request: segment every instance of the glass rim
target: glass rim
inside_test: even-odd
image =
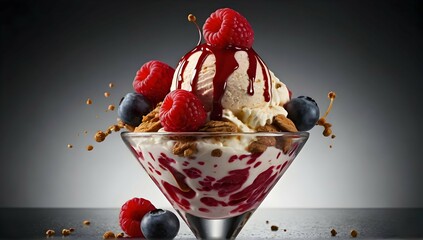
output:
[[[309,137],[309,132],[302,131],[296,132],[135,132],[125,131],[120,133],[122,137],[138,137],[159,136],[163,137],[168,136],[184,136],[197,137],[218,136],[260,136],[279,137],[283,136],[298,137],[306,138]]]

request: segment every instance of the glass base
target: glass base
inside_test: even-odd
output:
[[[197,217],[187,213],[183,214],[186,220],[189,227],[196,237],[197,239],[208,240],[214,240],[235,239],[236,237],[255,210],[251,210],[240,215],[234,217],[222,219],[209,219]]]

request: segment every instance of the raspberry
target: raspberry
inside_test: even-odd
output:
[[[174,69],[165,63],[155,60],[153,60],[146,63],[138,70],[133,83],[133,87],[136,92],[141,94],[147,98],[154,106],[159,102],[163,100],[166,95],[170,90],[171,85],[174,72]]]
[[[248,21],[240,14],[234,10],[227,8],[222,8],[224,9],[219,9],[210,15],[203,26],[203,34],[205,39],[208,44],[214,45],[218,47],[225,47],[229,46],[242,47],[248,48],[252,47],[254,40],[254,33]]]
[[[207,115],[204,106],[198,98],[192,93],[188,91],[180,89],[178,89],[169,93],[165,98],[161,106],[159,113],[159,117],[162,125],[165,131],[176,132],[184,132],[195,131],[205,124]]]
[[[140,224],[142,219],[144,215],[151,211],[156,209],[151,203],[151,202],[145,199],[141,198],[134,198],[127,201],[121,208],[119,219],[120,226],[127,235],[131,237],[139,237],[144,238],[143,233],[142,235]]]

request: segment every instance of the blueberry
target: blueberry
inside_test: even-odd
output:
[[[179,230],[180,225],[179,221],[177,217],[173,212],[161,209],[158,209],[151,211],[144,216],[141,222],[141,230],[146,239],[171,239],[175,238]]]
[[[142,117],[151,111],[151,105],[149,101],[141,94],[137,93],[127,93],[120,102],[118,109],[118,115],[121,120],[125,123],[132,126],[137,126],[141,123]]]
[[[307,131],[313,128],[316,124],[319,118],[320,114],[319,108],[316,102],[312,98],[305,96],[301,96],[297,98],[294,98],[290,101],[284,106],[288,113],[287,117],[292,120],[299,131]]]

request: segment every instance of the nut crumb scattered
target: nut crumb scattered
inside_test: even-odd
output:
[[[100,131],[97,131],[94,137],[94,138],[96,142],[103,142],[105,140],[106,136],[106,135],[103,131],[99,130]]]
[[[73,148],[73,145],[69,144],[66,146],[69,148]]]
[[[357,231],[353,229],[350,233],[351,237],[356,238],[358,236],[358,232]]]
[[[110,93],[109,92],[105,92],[104,95],[106,98],[110,96]]]
[[[109,88],[113,88],[114,86],[114,84],[113,83],[109,83]]]
[[[63,229],[61,233],[62,233],[63,236],[67,236],[70,235],[70,230],[68,229]]]
[[[86,147],[87,151],[92,151],[94,147],[91,145],[89,145]]]
[[[90,225],[92,223],[90,221],[86,220],[84,220],[83,223],[85,225]]]
[[[117,124],[109,126],[109,128],[108,129],[112,131],[116,132],[120,131],[121,127]]]
[[[272,225],[271,227],[271,231],[278,231],[279,227],[275,225]]]
[[[111,231],[108,231],[103,234],[103,239],[109,239],[116,238],[115,234]]]
[[[46,235],[47,237],[51,237],[51,236],[55,235],[55,231],[50,229],[46,231]]]
[[[330,231],[331,235],[332,236],[336,236],[337,235],[337,231],[334,229],[333,229]]]
[[[122,232],[118,234],[117,233],[116,238],[124,238],[124,233]]]
[[[76,230],[73,228],[69,228],[70,233],[71,232],[74,232]]]
[[[117,124],[119,128],[124,128],[125,127],[125,123],[120,119],[117,119]]]
[[[270,221],[266,220],[266,224],[269,224],[269,222]]]
[[[113,111],[114,111],[115,107],[114,105],[109,105],[108,108],[108,110]]]
[[[91,105],[92,103],[92,101],[89,97],[86,101],[87,106],[88,105]]]

